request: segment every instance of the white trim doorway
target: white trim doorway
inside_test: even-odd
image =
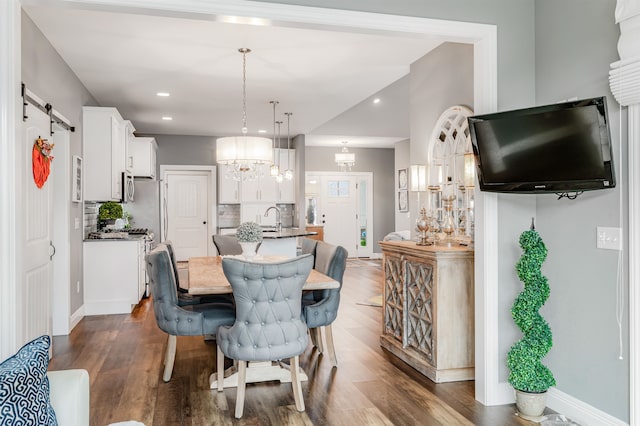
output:
[[[215,250],[211,236],[216,232],[216,216],[217,218],[216,203],[217,199],[216,192],[216,166],[176,165],[160,165],[160,235],[161,241],[167,240],[168,219],[166,212],[167,194],[166,190],[167,174],[178,172],[187,174],[191,172],[206,172],[208,179],[207,208],[207,253],[202,255],[213,255]]]
[[[375,31],[423,35],[438,35],[452,41],[472,44],[474,48],[474,110],[478,113],[494,112],[497,108],[497,29],[495,25],[481,24],[402,16],[247,1],[225,0],[206,2],[199,0],[165,0],[161,2],[145,0],[101,0],[101,7],[124,10],[135,9],[139,13],[155,10],[159,13],[186,12],[214,15],[257,17],[269,19],[273,25],[313,26],[345,28],[361,31]],[[476,259],[475,283],[476,290],[476,398],[486,406],[502,402],[494,400],[498,386],[498,366],[501,361],[498,356],[497,282],[498,258],[496,241],[497,231],[497,196],[493,194],[478,194],[476,196],[477,209],[476,226],[476,246],[481,252]],[[19,64],[20,41],[20,0],[8,0],[8,5],[1,10],[9,12],[9,16],[2,20],[4,31],[10,31],[9,37],[0,47],[0,55],[7,49],[11,51],[7,61],[0,61],[0,74],[11,81],[0,88],[18,86],[19,67],[14,60]],[[0,99],[0,111],[6,106],[11,118],[19,116],[19,105],[16,99]],[[74,7],[95,7],[95,0],[75,0],[62,2]],[[2,217],[1,229],[11,229],[15,224],[14,210],[7,216]],[[0,178],[7,177],[3,182],[13,182],[13,170],[0,167]],[[13,188],[6,197],[13,201],[18,195],[18,189]],[[2,264],[15,262],[14,258],[3,255]],[[5,159],[11,164],[17,158],[14,151]],[[17,95],[17,89],[13,88],[8,93]],[[8,295],[3,287],[1,296]],[[14,137],[16,132],[7,132]],[[6,336],[3,328],[0,334]]]

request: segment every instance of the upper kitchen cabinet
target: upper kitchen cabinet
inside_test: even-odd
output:
[[[218,204],[240,204],[240,182],[230,178],[225,177],[225,166],[218,166]]]
[[[274,178],[270,176],[270,166],[265,164],[262,164],[255,166],[261,169],[259,173],[262,177],[252,180],[241,181],[241,202],[254,202],[275,203],[277,199],[278,188]]]
[[[123,174],[126,169],[126,146],[123,127],[124,121],[117,109],[109,107],[83,107],[83,147],[84,165],[83,169],[85,178],[83,191],[84,199],[90,201],[104,201],[113,200],[118,201],[122,199],[122,184]]]
[[[136,137],[129,141],[129,152],[133,162],[132,173],[134,177],[148,178],[155,179],[156,175],[156,160],[157,144],[155,138],[151,137]]]
[[[132,122],[128,120],[124,120],[123,125],[124,136],[125,146],[125,159],[126,157],[125,165],[125,169],[129,174],[133,173],[133,159],[132,155],[130,151],[131,141],[136,138],[134,134],[135,128]]]

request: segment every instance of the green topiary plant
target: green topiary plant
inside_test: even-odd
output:
[[[123,209],[120,203],[109,201],[100,205],[99,210],[99,220],[115,219],[122,218],[123,214]]]
[[[516,270],[519,278],[524,284],[524,289],[517,297],[512,307],[511,312],[515,323],[522,332],[524,336],[510,348],[507,358],[507,364],[510,370],[509,383],[517,390],[536,393],[544,392],[556,384],[554,377],[550,370],[541,363],[541,359],[546,355],[552,346],[552,335],[549,325],[538,312],[549,297],[550,289],[546,278],[541,274],[541,266],[547,255],[547,248],[532,224],[531,229],[522,233],[519,240],[520,245],[524,252],[516,265]]]

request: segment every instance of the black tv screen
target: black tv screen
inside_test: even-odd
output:
[[[483,191],[529,193],[562,193],[611,188],[615,187],[615,173],[605,97],[587,99],[484,115],[469,117],[469,127],[480,187]]]

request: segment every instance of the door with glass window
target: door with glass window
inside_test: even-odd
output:
[[[306,185],[305,194],[307,212],[310,203],[315,203],[314,216],[314,225],[323,225],[324,241],[331,244],[343,246],[348,252],[349,257],[370,257],[372,253],[372,173],[336,173],[308,172],[306,176]]]

